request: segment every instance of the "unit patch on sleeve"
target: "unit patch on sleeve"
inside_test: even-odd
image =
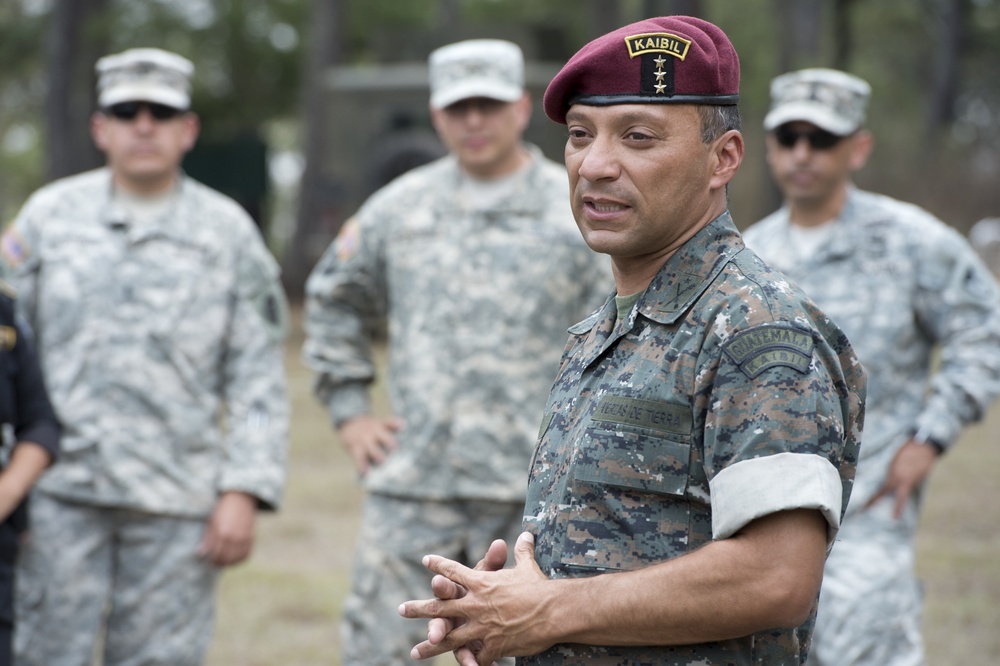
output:
[[[760,325],[739,333],[726,343],[723,348],[725,352],[749,378],[755,378],[767,369],[778,366],[786,366],[803,373],[808,372],[814,348],[814,341],[811,333],[788,324],[775,323]]]
[[[345,222],[334,242],[336,255],[339,261],[346,262],[355,256],[360,248],[361,240],[360,226],[356,217],[353,217]]]
[[[30,249],[27,243],[18,230],[13,227],[9,227],[0,238],[0,252],[6,262],[10,267],[15,268],[21,264],[30,254]]]

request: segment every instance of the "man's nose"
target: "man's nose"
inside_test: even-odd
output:
[[[588,147],[578,170],[581,177],[593,183],[600,180],[615,179],[620,175],[620,164],[615,147],[611,141],[596,138]]]

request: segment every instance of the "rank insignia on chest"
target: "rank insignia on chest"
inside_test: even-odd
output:
[[[0,326],[0,347],[4,350],[11,350],[15,346],[17,339],[17,333],[16,328],[8,326]]]

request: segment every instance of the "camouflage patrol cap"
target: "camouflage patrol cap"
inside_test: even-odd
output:
[[[524,61],[521,49],[515,43],[494,39],[476,39],[462,41],[438,48],[430,54],[428,63],[431,93],[430,104],[433,108],[440,109],[462,100],[477,97],[483,97],[508,102],[514,102],[522,97],[524,82]]]
[[[601,106],[621,104],[687,104],[734,105],[738,103],[740,69],[737,53],[722,29],[704,20],[686,16],[669,16],[648,19],[628,25],[591,41],[577,52],[551,81],[545,93],[543,103],[546,116],[563,124],[569,107],[574,104]]]
[[[785,123],[796,121],[805,121],[836,135],[845,136],[853,133],[864,124],[867,104],[871,90],[869,84],[858,77],[836,70],[820,68],[811,68],[792,72],[776,77],[771,84],[771,107],[764,121],[764,129],[770,131]]]
[[[102,109],[121,102],[155,102],[186,111],[190,105],[190,79],[194,71],[194,65],[182,56],[156,48],[133,48],[120,53],[101,57],[94,66],[98,77],[98,104]]]

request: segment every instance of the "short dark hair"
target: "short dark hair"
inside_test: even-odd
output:
[[[701,121],[701,139],[707,145],[729,130],[741,130],[741,116],[737,105],[697,105]]]

